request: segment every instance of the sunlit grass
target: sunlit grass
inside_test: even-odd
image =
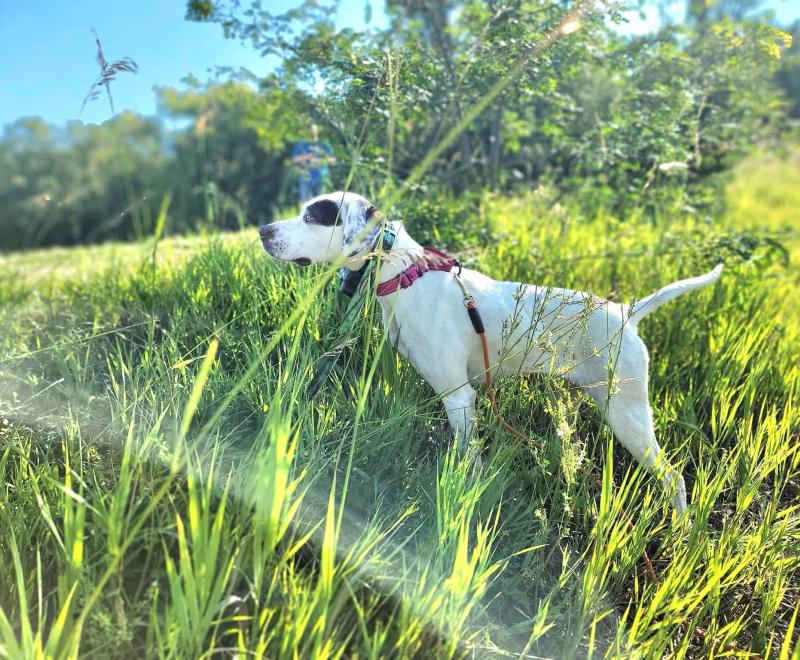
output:
[[[729,265],[721,283],[654,314],[640,328],[651,350],[652,395],[658,436],[688,479],[692,522],[676,522],[660,489],[612,440],[589,401],[573,400],[567,410],[552,403],[560,383],[541,377],[500,383],[503,413],[543,446],[538,451],[506,434],[483,405],[477,428],[488,449],[483,467],[457,459],[440,404],[411,368],[382,343],[378,316],[365,310],[346,339],[339,332],[345,305],[329,282],[319,294],[321,271],[280,266],[263,256],[253,231],[236,235],[109,246],[32,252],[4,257],[0,347],[0,548],[0,653],[10,657],[209,657],[218,653],[279,657],[336,657],[538,655],[708,656],[732,645],[761,654],[791,653],[800,554],[798,400],[797,270],[761,246],[744,262],[736,238],[741,232],[797,228],[798,168],[787,159],[738,171],[728,189],[728,214],[723,224],[704,223],[677,213],[657,223],[607,217],[577,222],[541,192],[512,199],[487,198],[482,210],[493,239],[461,256],[494,277],[574,287],[627,300],[725,259]],[[340,357],[316,394],[306,389],[330,350]],[[657,585],[647,580],[640,557],[646,548],[660,577]],[[690,634],[695,625],[705,629],[705,643]],[[796,256],[791,233],[781,235]]]

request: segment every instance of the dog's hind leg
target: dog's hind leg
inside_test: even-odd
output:
[[[672,492],[672,504],[679,515],[686,510],[686,489],[683,477],[666,460],[655,436],[652,418],[652,413],[647,396],[647,384],[637,380],[620,383],[618,390],[609,399],[607,389],[595,388],[585,389],[598,404],[607,422],[617,438],[636,460],[658,476],[662,482],[666,492]]]

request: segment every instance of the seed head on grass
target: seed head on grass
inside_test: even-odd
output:
[[[118,73],[123,72],[138,73],[138,64],[131,57],[124,57],[114,62],[109,63],[105,57],[99,37],[94,29],[91,30],[95,37],[97,49],[96,59],[100,68],[100,74],[97,79],[93,82],[83,100],[79,115],[81,114],[88,102],[96,100],[99,96],[101,92],[101,88],[105,87],[111,109],[112,117],[115,113],[113,98],[110,89],[111,82],[115,80]]]

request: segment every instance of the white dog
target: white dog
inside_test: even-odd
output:
[[[679,514],[687,508],[684,478],[667,463],[655,437],[648,395],[648,353],[637,333],[637,325],[647,314],[683,293],[709,285],[720,276],[722,265],[705,275],[676,282],[632,304],[613,303],[582,292],[498,281],[466,268],[460,274],[483,319],[494,376],[541,371],[557,373],[587,393],[596,402],[615,435],[637,461],[656,472],[672,495],[672,503]],[[398,225],[385,230],[380,216],[366,199],[350,192],[339,192],[311,199],[298,217],[261,226],[260,233],[264,249],[274,258],[303,265],[344,259],[345,268],[355,272],[376,254],[382,257],[377,273],[383,321],[391,341],[441,397],[460,449],[464,450],[470,442],[477,394],[472,384],[484,383],[485,373],[481,342],[465,313],[463,292],[452,273],[417,266],[426,263],[426,251]]]

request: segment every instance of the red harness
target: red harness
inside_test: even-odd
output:
[[[450,271],[456,262],[455,258],[433,247],[425,246],[423,259],[412,265],[397,275],[388,280],[377,285],[376,292],[377,296],[384,296],[395,292],[400,288],[408,288],[427,271]]]

